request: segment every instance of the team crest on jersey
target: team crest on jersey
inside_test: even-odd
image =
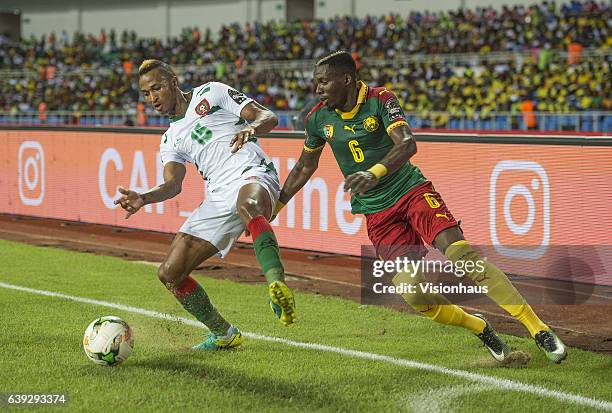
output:
[[[364,129],[368,132],[372,132],[378,129],[379,125],[379,122],[377,118],[373,116],[368,116],[363,122]]]
[[[331,140],[333,136],[334,130],[333,125],[328,124],[323,127],[325,136],[328,140]]]
[[[195,112],[200,116],[204,116],[209,113],[211,109],[210,104],[207,100],[208,99],[203,99],[195,108]]]

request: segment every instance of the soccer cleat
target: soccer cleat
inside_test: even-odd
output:
[[[206,340],[199,344],[192,347],[192,349],[197,350],[221,350],[233,348],[238,346],[242,344],[243,340],[241,332],[235,327],[231,326],[225,336],[219,336],[211,332],[209,334]]]
[[[499,362],[503,362],[506,358],[512,351],[510,347],[499,337],[482,314],[474,314],[474,316],[480,318],[485,321],[486,325],[482,333],[476,335],[484,344],[491,354],[495,360]]]
[[[552,331],[547,330],[543,330],[536,334],[534,338],[536,343],[538,347],[544,351],[548,359],[557,364],[561,363],[567,356],[567,352],[565,346],[556,334]]]
[[[290,289],[286,285],[286,284],[280,281],[274,281],[269,286],[269,300],[270,306],[276,315],[284,325],[288,326],[296,321],[296,314],[294,297]]]

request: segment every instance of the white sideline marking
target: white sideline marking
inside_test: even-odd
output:
[[[394,365],[422,370],[460,378],[505,390],[523,392],[600,409],[612,411],[612,402],[603,400],[594,399],[579,395],[528,384],[501,378],[474,373],[462,370],[448,368],[420,362],[372,353],[313,343],[298,342],[281,338],[262,335],[254,333],[243,332],[244,336],[258,340],[280,343],[295,347],[328,352],[356,358],[382,362]],[[31,293],[51,297],[56,297],[78,302],[102,306],[162,319],[178,322],[200,328],[204,327],[200,322],[182,317],[174,316],[155,311],[104,301],[75,296],[49,291],[36,289],[0,282],[0,287],[8,289]]]

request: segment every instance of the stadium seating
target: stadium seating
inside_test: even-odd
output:
[[[0,84],[0,111],[7,113],[36,113],[39,102],[44,101],[49,112],[63,110],[132,112],[140,98],[134,73],[139,62],[154,55],[179,68],[181,87],[186,89],[211,80],[223,81],[249,94],[261,103],[281,113],[281,127],[291,127],[294,112],[300,110],[312,96],[311,62],[291,70],[274,68],[302,59],[311,59],[327,52],[321,45],[330,44],[333,35],[341,46],[355,46],[354,38],[360,38],[355,55],[362,70],[359,75],[368,83],[386,86],[397,94],[414,127],[506,129],[512,126],[526,127],[519,113],[517,123],[510,120],[523,100],[532,100],[539,113],[563,113],[559,116],[539,116],[538,129],[576,129],[609,131],[612,106],[611,46],[612,38],[607,22],[612,18],[612,3],[574,2],[557,6],[552,2],[520,6],[422,14],[414,12],[404,17],[397,15],[362,18],[336,18],[325,21],[253,24],[223,26],[215,38],[209,31],[203,35],[197,28],[186,28],[181,37],[165,41],[139,38],[134,32],[99,36],[75,34],[71,41],[67,33],[27,39],[16,45],[0,37],[0,70],[21,70],[23,75]],[[80,119],[79,124],[125,124],[125,116],[109,116],[99,120]],[[568,59],[566,52],[571,43],[587,45],[584,55]],[[53,115],[47,123],[72,123],[72,118]],[[464,113],[439,120],[433,112],[455,113],[458,107]],[[501,27],[515,32],[516,36],[505,35],[502,42],[496,37]],[[163,125],[163,118],[148,116],[149,126]],[[472,53],[476,58],[462,59],[448,52]],[[598,123],[589,114],[594,111],[606,112]],[[529,59],[515,58],[513,52],[528,52]],[[463,36],[476,27],[480,28],[479,36]],[[530,36],[516,32],[519,22]],[[480,113],[496,114],[482,121]],[[493,52],[498,52],[495,59],[486,58]],[[8,121],[8,116],[1,116],[0,122]]]

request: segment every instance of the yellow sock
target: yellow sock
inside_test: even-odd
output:
[[[447,325],[461,326],[471,331],[476,334],[482,333],[486,325],[485,321],[466,312],[457,305],[450,304],[448,305],[440,305],[434,306],[429,312],[421,312],[436,322]]]
[[[480,334],[484,330],[486,323],[481,319],[465,312],[459,306],[451,304],[443,295],[431,293],[423,293],[417,285],[425,280],[420,270],[413,278],[409,273],[403,272],[398,273],[393,279],[393,283],[397,286],[404,284],[409,284],[417,286],[414,293],[407,293],[402,295],[405,301],[418,312],[439,323],[447,325],[460,326],[465,328],[476,334]]]
[[[481,258],[477,254],[466,240],[461,240],[455,242],[449,246],[444,254],[453,262],[461,261],[468,262],[473,262],[471,268],[475,268],[470,273],[466,271],[467,275],[478,285],[486,286],[488,290],[487,296],[518,320],[527,328],[532,336],[543,329],[547,330],[549,329],[537,316],[512,284],[504,272],[492,263]]]
[[[523,324],[529,331],[529,332],[533,338],[539,332],[543,330],[551,330],[548,326],[540,320],[533,310],[530,305],[526,304],[521,305],[502,305],[502,307]]]

